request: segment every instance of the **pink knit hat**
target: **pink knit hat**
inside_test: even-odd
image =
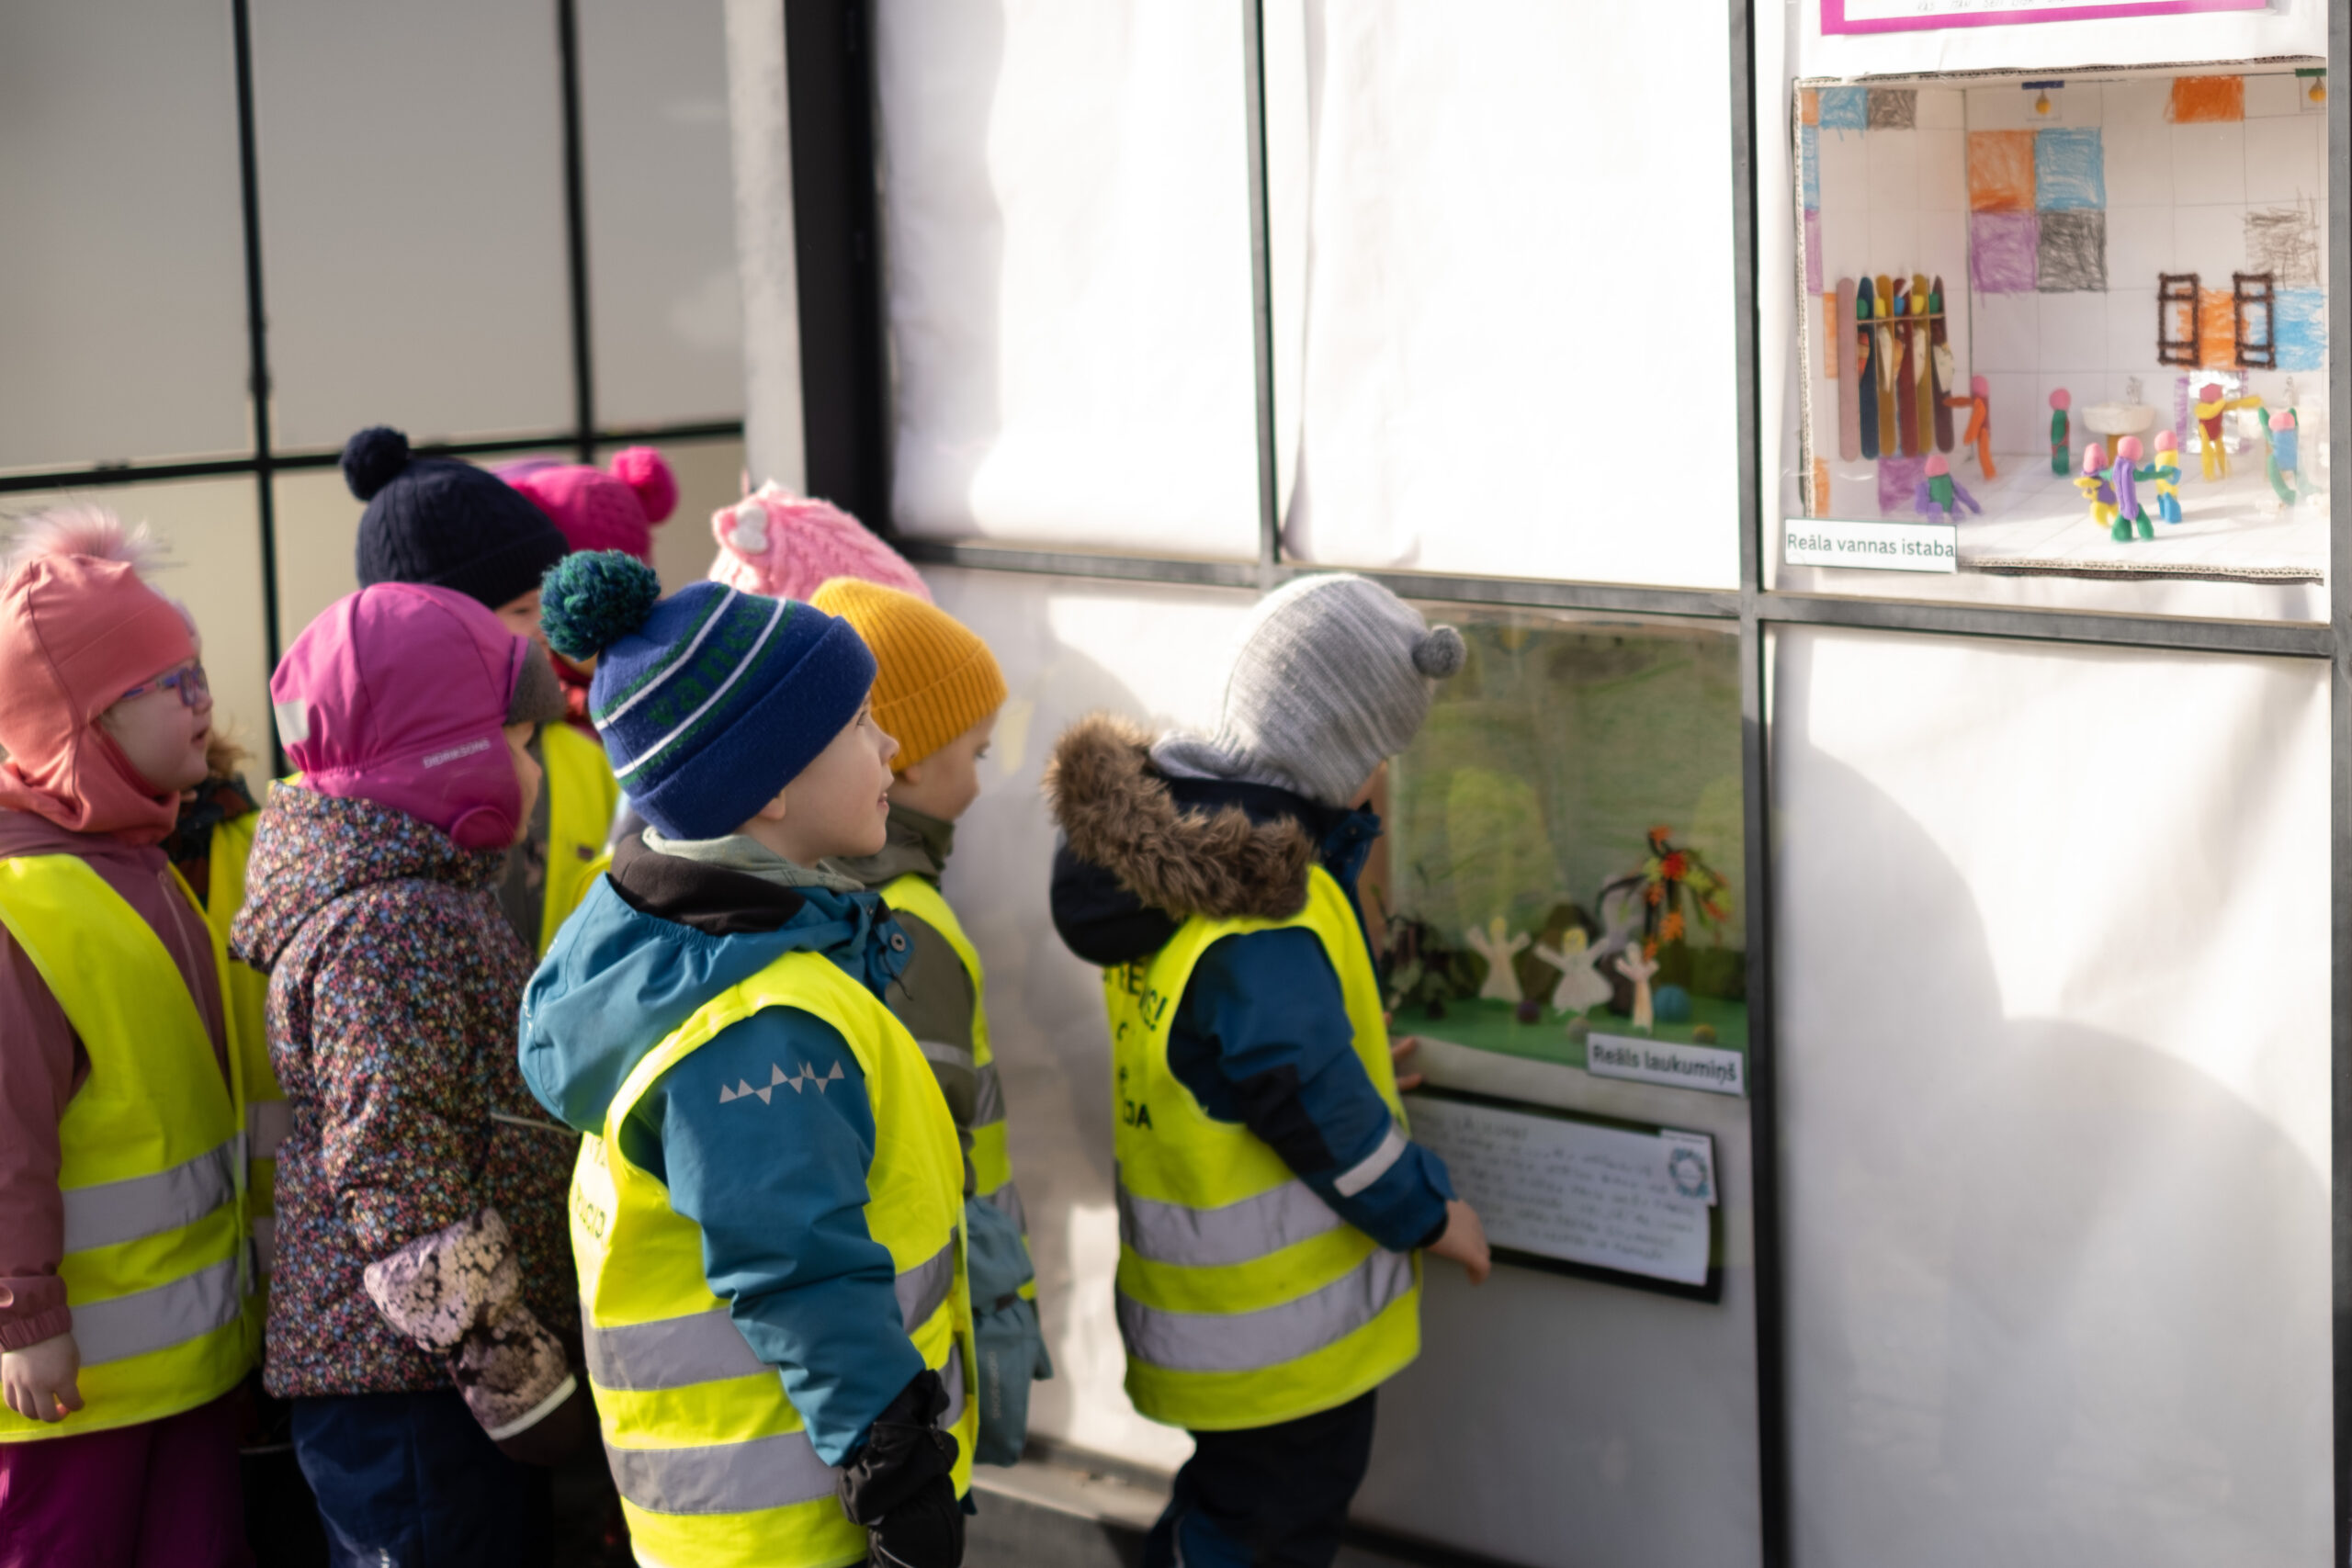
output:
[[[492,612],[466,594],[429,585],[384,582],[345,596],[324,611],[294,640],[271,680],[270,693],[281,739],[306,787],[324,795],[376,801],[440,829],[463,849],[503,848],[514,841],[526,808],[502,731],[537,646],[509,631]]]
[[[673,514],[679,495],[673,473],[661,454],[651,447],[631,446],[616,454],[606,469],[538,459],[501,466],[492,471],[527,497],[560,529],[573,551],[620,550],[651,565],[651,530]]]
[[[712,529],[720,549],[707,575],[738,590],[771,597],[808,601],[821,583],[836,576],[855,578],[905,592],[931,604],[933,594],[912,567],[885,542],[830,502],[796,496],[771,481],[744,501],[713,513]]]

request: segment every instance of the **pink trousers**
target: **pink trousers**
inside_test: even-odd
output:
[[[237,1450],[238,1421],[234,1393],[192,1411],[136,1426],[38,1440],[0,1443],[0,1568],[252,1568],[244,1530]]]

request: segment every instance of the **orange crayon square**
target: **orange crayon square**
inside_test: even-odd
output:
[[[1816,457],[1813,461],[1811,493],[1809,497],[1809,514],[1816,518],[1828,516],[1830,501],[1830,467],[1826,457]]]
[[[2190,123],[2239,121],[2245,118],[2244,77],[2233,74],[2229,75],[2176,77],[2172,84],[2168,118],[2176,123]]]
[[[2198,331],[2199,362],[2204,368],[2228,370],[2237,369],[2233,293],[2230,289],[2199,288]]]
[[[1817,89],[1803,88],[1799,90],[1799,113],[1800,124],[1806,126],[1817,126],[1819,122],[1819,95]]]
[[[1971,131],[1968,137],[1968,173],[1971,209],[1979,212],[2030,212],[2035,209],[2035,133],[2030,130]]]

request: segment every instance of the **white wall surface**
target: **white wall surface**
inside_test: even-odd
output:
[[[1774,667],[1777,964],[1796,1560],[1813,1565],[2256,1565],[2321,1562],[2330,1549],[2328,732],[2325,664],[1794,629],[1779,635]]]

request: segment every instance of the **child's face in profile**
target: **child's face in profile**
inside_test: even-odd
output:
[[[117,744],[133,770],[156,794],[176,793],[196,787],[208,777],[207,745],[210,739],[213,705],[199,660],[191,660],[156,675],[99,715],[98,724]]]
[[[944,821],[956,821],[969,807],[981,789],[977,766],[988,752],[998,714],[992,712],[922,761],[904,768],[891,790],[891,798],[899,805]]]
[[[525,722],[503,727],[505,739],[514,772],[522,807],[514,841],[519,844],[527,836],[542,778],[542,766],[530,755],[528,748],[537,728],[534,723]]]
[[[495,608],[493,613],[507,629],[517,636],[528,637],[544,650],[548,650],[542,624],[542,591],[537,587]]]
[[[785,813],[780,823],[791,844],[786,857],[807,866],[827,857],[854,858],[873,854],[884,848],[892,775],[890,765],[899,743],[875,723],[869,700],[854,717],[782,792]]]

